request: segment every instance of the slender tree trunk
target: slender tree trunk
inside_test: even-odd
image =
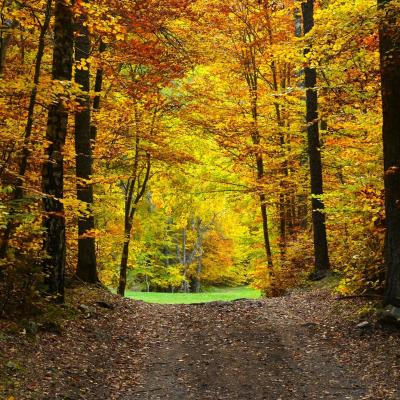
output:
[[[286,234],[287,228],[287,214],[285,204],[285,197],[284,193],[280,193],[279,196],[279,233],[280,235],[279,242],[281,258],[284,259],[285,257],[287,241]],[[281,190],[283,190],[282,184],[281,186]]]
[[[380,40],[382,95],[383,115],[383,140],[384,150],[385,190],[386,232],[385,255],[386,274],[385,303],[400,307],[400,179],[400,31],[398,27],[399,16],[391,6],[394,2],[390,0],[378,0],[379,9],[382,13],[382,20],[380,26]]]
[[[308,150],[310,169],[311,185],[312,207],[313,212],[312,214],[314,241],[315,267],[313,278],[319,279],[326,275],[330,268],[324,210],[324,204],[321,198],[323,194],[323,179],[322,175],[321,146],[319,136],[318,111],[318,98],[316,86],[316,69],[306,66],[305,71],[306,102],[307,110],[306,116],[308,139]],[[304,34],[310,32],[314,25],[314,0],[308,0],[302,3]],[[309,50],[304,51],[307,54]]]
[[[96,72],[94,90],[96,94],[93,101],[93,110],[96,114],[100,109],[100,92],[102,91],[103,81],[103,76],[104,72],[102,68],[98,68]],[[94,145],[97,137],[97,126],[93,123],[92,122],[91,129],[91,134],[92,146]],[[102,53],[105,51],[106,47],[105,43],[101,41],[99,48],[99,52]]]
[[[146,257],[145,266],[146,273],[145,274],[146,292],[149,293],[150,291],[149,271],[150,270],[151,262],[150,258],[148,257]]]
[[[296,225],[296,208],[295,197],[294,192],[292,192],[289,197],[289,203],[287,211],[288,231],[290,235],[294,233],[294,228]]]
[[[34,86],[31,92],[28,110],[27,123],[25,129],[23,150],[19,170],[19,175],[15,195],[17,199],[23,198],[23,178],[26,172],[28,159],[30,154],[29,148],[30,140],[32,134],[34,110],[36,103],[37,91],[40,80],[42,60],[43,58],[45,47],[45,37],[49,27],[51,17],[53,0],[47,0],[45,12],[45,18],[40,31],[38,48],[35,65],[34,80],[33,79]]]
[[[93,185],[89,181],[92,175],[92,166],[93,160],[92,156],[91,129],[91,117],[89,91],[90,89],[90,74],[88,65],[84,64],[85,68],[77,68],[75,74],[75,80],[80,86],[84,94],[82,94],[79,101],[80,109],[75,115],[75,140],[76,162],[77,192],[77,199],[86,205],[85,214],[78,217],[78,255],[76,276],[85,282],[94,283],[98,282],[96,256],[95,238],[90,232],[95,229],[95,223],[93,213]],[[75,57],[77,63],[87,60],[90,54],[90,39],[85,17],[81,16],[76,24]]]
[[[0,78],[1,78],[4,72],[4,70],[6,62],[6,56],[8,47],[12,36],[10,32],[4,31],[6,32],[2,31],[0,33]],[[13,23],[7,24],[9,29],[11,30],[16,25],[13,21]]]
[[[117,293],[122,296],[124,296],[126,287],[127,277],[127,269],[129,254],[129,249],[131,236],[131,232],[132,226],[130,225],[126,225],[125,228],[125,236],[121,260],[120,269],[119,284]]]
[[[279,128],[279,140],[283,159],[282,166],[282,171],[284,175],[280,180],[280,186],[281,192],[279,196],[279,202],[278,206],[280,223],[279,224],[279,243],[281,260],[285,259],[286,247],[286,236],[287,226],[286,215],[287,217],[285,202],[286,195],[285,178],[287,178],[289,174],[288,169],[288,164],[285,152],[285,135],[284,131],[285,127],[285,123],[282,114],[283,114],[282,109],[278,102],[274,104],[277,124]],[[274,91],[278,94],[279,90],[277,69],[274,60],[271,64],[272,76],[272,83]],[[266,12],[267,18],[267,28],[269,40],[269,45],[273,46],[273,40],[271,24],[269,13],[268,11]],[[286,86],[286,76],[282,81],[280,86],[283,91]]]
[[[63,195],[63,168],[64,160],[63,149],[67,132],[68,122],[68,112],[62,99],[59,98],[49,106],[46,140],[49,143],[45,151],[46,160],[43,165],[42,176],[42,181],[44,198],[43,203],[44,217],[43,222],[44,232],[44,249],[47,255],[44,261],[44,269],[49,292],[59,301],[64,301],[65,254],[66,250],[65,244],[65,221],[64,208],[62,203]],[[52,72],[52,80],[70,81],[72,77],[73,51],[73,4],[63,0],[57,0],[55,10],[54,37],[54,46]]]
[[[266,201],[266,195],[262,192],[259,196],[260,203],[260,207],[262,218],[263,235],[264,239],[264,245],[267,257],[267,264],[270,269],[271,270],[273,266],[273,261],[270,241],[269,236],[268,219],[268,215]]]
[[[307,195],[303,194],[301,194],[297,196],[297,208],[296,221],[296,225],[304,230],[308,228],[309,223],[309,219],[308,215],[309,211],[308,203],[308,199]]]
[[[139,171],[139,136],[136,139],[136,151],[132,177],[128,182],[125,197],[125,212],[124,235],[124,242],[120,266],[120,274],[119,279],[118,294],[124,297],[127,279],[127,270],[129,254],[129,248],[134,217],[139,203],[145,193],[150,176],[151,162],[151,157],[149,153],[146,153],[146,160],[144,165],[142,171]],[[142,172],[144,172],[144,177],[141,182],[139,178]],[[133,194],[137,188],[136,195]]]
[[[202,256],[199,256],[197,260],[196,275],[194,281],[194,286],[193,291],[196,293],[200,293],[201,289],[201,281],[202,263]]]
[[[259,198],[260,204],[260,208],[262,219],[263,234],[264,240],[264,245],[266,253],[267,259],[267,264],[271,273],[273,266],[273,262],[272,253],[269,235],[268,218],[267,201],[266,196],[264,192],[264,188],[260,188]],[[257,95],[255,91],[251,91],[252,101],[252,114],[254,127],[254,131],[252,134],[252,140],[255,145],[260,145],[260,137],[258,129],[258,120],[257,99]],[[264,178],[264,163],[262,154],[258,153],[256,156],[257,180],[258,182],[262,182]]]
[[[203,267],[203,233],[202,222],[201,218],[197,218],[196,229],[197,237],[197,241],[196,245],[197,249],[197,258],[196,275],[194,279],[193,290],[196,293],[200,293],[201,287],[201,275]]]
[[[189,285],[187,281],[187,271],[188,267],[187,262],[187,251],[186,247],[187,241],[187,233],[186,228],[183,228],[182,235],[182,263],[184,268],[183,272],[184,280],[182,283],[182,290],[185,294],[189,291]]]
[[[277,122],[279,129],[279,140],[283,159],[282,166],[282,170],[283,176],[280,180],[280,184],[279,184],[281,191],[279,195],[279,202],[278,206],[279,210],[279,217],[280,237],[279,242],[281,259],[284,259],[285,257],[287,243],[287,236],[286,236],[288,221],[287,222],[286,201],[286,186],[285,181],[289,177],[288,163],[285,152],[286,141],[284,132],[285,124],[282,116],[282,112],[281,108],[279,104],[275,103],[276,116]],[[275,64],[273,64],[273,74],[274,90],[278,93],[277,75],[276,72]],[[282,89],[285,89],[285,85],[282,85]]]
[[[308,228],[309,221],[308,212],[309,212],[308,199],[305,194],[299,194],[297,197],[297,202],[293,201],[293,206],[297,203],[297,212],[293,211],[292,215],[293,215],[294,226],[299,227],[305,230]],[[295,37],[300,38],[303,34],[302,13],[300,9],[296,8],[294,11],[294,17]],[[300,164],[304,166],[303,155],[300,159]]]
[[[4,72],[4,70],[6,59],[6,53],[9,41],[10,41],[11,37],[11,35],[7,34],[8,35],[1,34],[5,36],[0,39],[0,76],[2,76]]]
[[[21,159],[19,164],[18,175],[16,179],[12,195],[14,200],[19,200],[23,198],[24,194],[23,188],[24,178],[27,169],[30,152],[29,146],[32,133],[34,112],[36,102],[38,86],[40,81],[41,68],[45,47],[45,39],[49,26],[51,17],[53,0],[47,0],[44,19],[40,32],[37,52],[35,66],[33,82],[34,85],[31,91],[28,110],[27,120],[24,133],[24,140]],[[0,246],[0,258],[5,258],[7,254],[9,240],[13,230],[14,222],[11,218],[7,223]],[[0,46],[3,49],[4,42]]]
[[[253,145],[259,147],[261,142],[260,132],[258,126],[258,73],[257,58],[253,48],[249,48],[246,53],[246,61],[244,64],[244,75],[249,91],[249,99],[251,106],[252,127],[251,138]],[[260,208],[262,220],[264,243],[269,273],[272,273],[273,261],[269,234],[267,201],[264,188],[258,187],[259,194]],[[258,148],[257,148],[255,156],[257,176],[257,183],[262,185],[264,178],[264,163],[262,151]],[[251,37],[253,34],[250,32],[245,32],[245,34]],[[263,3],[266,8],[268,3]]]

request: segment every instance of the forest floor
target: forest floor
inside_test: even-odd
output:
[[[190,305],[159,305],[125,299],[94,289],[89,301],[85,293],[75,298],[75,303],[64,307],[79,307],[80,313],[62,323],[56,330],[52,324],[38,324],[41,331],[33,335],[26,331],[13,331],[8,323],[0,320],[0,398],[11,399],[132,400],[163,399],[229,400],[354,399],[400,399],[400,333],[393,328],[378,326],[370,315],[359,312],[369,308],[368,302],[361,300],[339,300],[324,290],[313,290],[271,299],[218,302]],[[107,303],[95,303],[103,299]]]

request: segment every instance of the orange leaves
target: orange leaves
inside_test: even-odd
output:
[[[364,38],[363,39],[363,44],[369,51],[373,51],[378,49],[378,34],[379,33],[375,32],[370,35]]]

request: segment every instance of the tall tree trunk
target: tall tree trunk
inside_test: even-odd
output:
[[[6,62],[6,56],[8,47],[12,36],[10,32],[4,31],[4,29],[3,28],[0,32],[0,78],[3,75]],[[10,23],[9,24],[7,20],[6,26],[11,30],[16,25],[15,22]],[[3,21],[0,22],[3,24]]]
[[[184,279],[182,283],[181,290],[186,294],[189,290],[189,284],[187,280],[188,259],[187,254],[187,247],[186,249],[187,241],[187,232],[186,228],[183,228],[182,233],[182,259],[183,269],[184,267],[183,273]]]
[[[262,186],[264,178],[264,163],[262,150],[260,149],[261,139],[258,124],[258,73],[257,58],[255,52],[255,48],[251,47],[242,54],[245,56],[244,69],[244,75],[249,91],[249,99],[251,107],[250,111],[252,119],[252,129],[250,133],[251,139],[254,146],[257,147],[255,157],[258,188],[257,187],[260,204],[260,209],[261,213],[264,243],[269,273],[272,273],[273,263],[272,253],[269,235],[267,201],[265,192]],[[245,36],[251,38],[254,34],[250,31],[245,31]],[[267,2],[263,3],[264,7],[267,7]],[[247,39],[245,39],[244,44],[247,45]],[[261,0],[259,0],[259,4],[261,4]]]
[[[98,282],[96,256],[95,237],[89,233],[95,229],[95,223],[93,213],[93,185],[88,181],[91,179],[93,158],[92,157],[90,97],[89,99],[90,81],[90,77],[89,66],[85,63],[85,68],[76,68],[75,77],[76,84],[79,84],[84,93],[80,97],[79,101],[80,109],[75,115],[75,140],[76,162],[77,192],[77,199],[86,205],[85,215],[79,215],[78,220],[78,255],[76,276],[85,282],[94,283]],[[77,63],[87,60],[90,55],[90,41],[86,18],[81,15],[76,26],[75,53],[75,59]]]
[[[44,269],[49,292],[54,296],[57,301],[64,301],[65,254],[66,250],[65,235],[65,221],[64,208],[62,203],[63,195],[63,168],[64,160],[63,149],[67,132],[68,120],[68,112],[62,99],[58,98],[49,107],[46,135],[47,147],[45,151],[46,160],[43,165],[42,174],[42,182],[44,198],[43,203],[44,217],[43,222],[44,232],[44,249],[47,255],[44,261]],[[70,81],[72,77],[73,51],[73,4],[64,0],[57,0],[55,8],[54,39],[54,45],[52,69],[52,80]]]
[[[280,184],[279,184],[281,192],[279,195],[278,207],[279,213],[279,243],[281,260],[284,260],[286,251],[286,240],[287,222],[286,218],[287,214],[285,209],[286,187],[285,180],[289,174],[287,161],[285,151],[286,142],[284,128],[285,130],[285,122],[283,116],[283,110],[279,103],[275,102],[274,105],[277,123],[279,131],[279,141],[283,159],[282,166],[282,172],[284,176],[280,180]],[[280,89],[285,90],[286,86],[286,76],[281,80],[281,84],[278,86],[278,74],[275,61],[272,61],[271,65],[272,79],[272,88],[278,96],[280,85]],[[273,44],[273,39],[270,15],[268,8],[268,2],[264,3],[264,8],[266,12],[267,32],[268,32],[269,44],[272,48]]]
[[[96,114],[100,109],[100,92],[102,91],[103,81],[103,75],[104,73],[103,68],[98,68],[96,72],[94,90],[96,94],[93,101],[93,110]],[[93,146],[96,140],[97,136],[97,126],[93,123],[92,122],[91,129],[91,134],[92,146]],[[102,40],[99,47],[99,53],[103,53],[105,51],[106,47],[105,43]]]
[[[283,159],[281,167],[283,176],[280,180],[279,184],[281,192],[279,195],[278,209],[279,209],[279,237],[280,256],[283,261],[285,257],[287,244],[287,234],[286,236],[288,222],[287,217],[288,214],[286,210],[288,201],[286,200],[287,196],[286,184],[289,173],[289,166],[286,154],[286,143],[284,130],[285,128],[285,124],[283,118],[283,114],[281,106],[277,103],[275,103],[276,118],[279,129],[279,139],[281,151]],[[278,93],[277,75],[275,65],[273,62],[272,72],[273,74],[273,84],[275,92]],[[281,84],[281,89],[285,90],[285,83]]]
[[[268,216],[266,200],[266,196],[263,192],[259,196],[260,203],[260,207],[262,218],[263,235],[264,239],[264,245],[266,253],[267,259],[267,264],[270,270],[270,273],[273,266],[273,261],[270,241],[269,236],[268,220]]]
[[[319,136],[318,111],[318,98],[316,86],[316,70],[306,65],[305,72],[306,102],[307,111],[306,115],[308,143],[308,151],[310,168],[312,207],[312,214],[314,241],[315,269],[312,278],[317,279],[324,277],[330,268],[325,220],[324,208],[324,204],[321,198],[323,194],[323,179],[322,175],[321,146]],[[302,3],[304,35],[310,32],[314,25],[314,0],[308,0]],[[309,49],[305,49],[305,54],[309,53]]]
[[[129,224],[125,225],[124,234],[124,241],[122,254],[121,259],[120,269],[119,284],[117,293],[122,296],[124,296],[126,287],[127,277],[127,269],[129,254],[129,249],[131,236],[131,232],[132,226]]]
[[[124,297],[127,279],[127,270],[129,254],[129,248],[134,217],[139,203],[145,193],[150,176],[151,162],[151,157],[149,153],[146,153],[146,157],[145,164],[141,170],[139,170],[139,162],[140,154],[139,144],[140,140],[137,136],[135,145],[136,149],[132,175],[128,182],[125,195],[125,211],[124,234],[124,241],[122,254],[121,258],[120,269],[119,284],[117,293]],[[144,177],[141,181],[140,179],[141,174],[144,173]],[[136,190],[136,196],[135,193],[135,188]]]
[[[268,218],[267,201],[266,196],[264,192],[264,188],[259,188],[260,192],[259,197],[263,231],[264,243],[267,259],[267,263],[270,273],[273,267],[273,262],[272,253],[269,235]],[[260,135],[258,129],[258,117],[256,85],[255,86],[255,90],[250,90],[250,94],[252,98],[252,113],[254,129],[252,133],[252,138],[253,144],[259,146],[260,144]],[[257,181],[261,184],[265,176],[264,169],[264,164],[263,157],[260,151],[256,156]],[[256,77],[254,77],[254,81],[256,81]]]
[[[196,257],[197,259],[196,274],[194,278],[193,288],[193,292],[198,293],[200,293],[201,287],[201,275],[203,267],[203,233],[204,231],[202,227],[202,222],[201,218],[197,218],[196,222],[197,244],[196,242],[197,251],[197,255]]]
[[[381,80],[383,113],[383,140],[384,150],[385,190],[386,232],[385,255],[386,274],[385,303],[400,307],[400,179],[400,32],[398,27],[399,17],[391,0],[378,0],[379,9],[382,13],[382,19],[380,27]]]
[[[14,200],[19,200],[23,198],[24,194],[23,188],[24,178],[27,169],[30,152],[29,146],[32,133],[34,112],[36,102],[38,86],[40,81],[41,68],[45,47],[45,39],[49,26],[51,17],[53,0],[47,0],[43,24],[41,26],[35,65],[33,83],[34,85],[31,91],[29,102],[27,120],[24,133],[24,140],[21,159],[19,163],[18,176],[15,182],[12,195]],[[8,243],[13,230],[14,222],[11,218],[8,222],[4,232],[0,247],[0,258],[5,258],[7,255]],[[4,47],[2,43],[0,47]]]
[[[288,213],[286,212],[285,201],[286,203],[285,194],[280,192],[279,197],[279,239],[280,255],[282,260],[286,259],[285,258],[287,242],[286,234],[287,228],[286,229],[287,223],[287,217]],[[281,181],[281,190],[284,190],[284,188]]]

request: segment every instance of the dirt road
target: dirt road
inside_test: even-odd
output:
[[[0,398],[51,400],[158,400],[227,400],[366,399],[381,400],[400,399],[400,334],[392,329],[383,329],[372,322],[358,323],[367,318],[359,315],[360,307],[367,304],[354,301],[339,301],[325,291],[313,291],[278,298],[253,301],[219,302],[195,305],[152,305],[111,296],[108,300],[113,302],[114,310],[99,308],[94,301],[81,309],[81,317],[66,323],[61,333],[53,332],[39,333],[34,339],[24,334],[2,336],[0,342],[0,361],[3,365],[0,371]]]
[[[152,306],[152,315],[159,323],[159,328],[153,337],[141,370],[141,376],[134,396],[128,396],[123,399],[211,399],[241,400],[314,399],[362,399],[367,393],[366,384],[353,374],[346,364],[336,360],[326,339],[316,334],[316,326],[288,312],[285,307],[284,313],[274,305],[274,300],[268,301],[243,301],[231,303],[214,303],[202,305],[180,306]],[[153,335],[150,329],[147,336]]]

